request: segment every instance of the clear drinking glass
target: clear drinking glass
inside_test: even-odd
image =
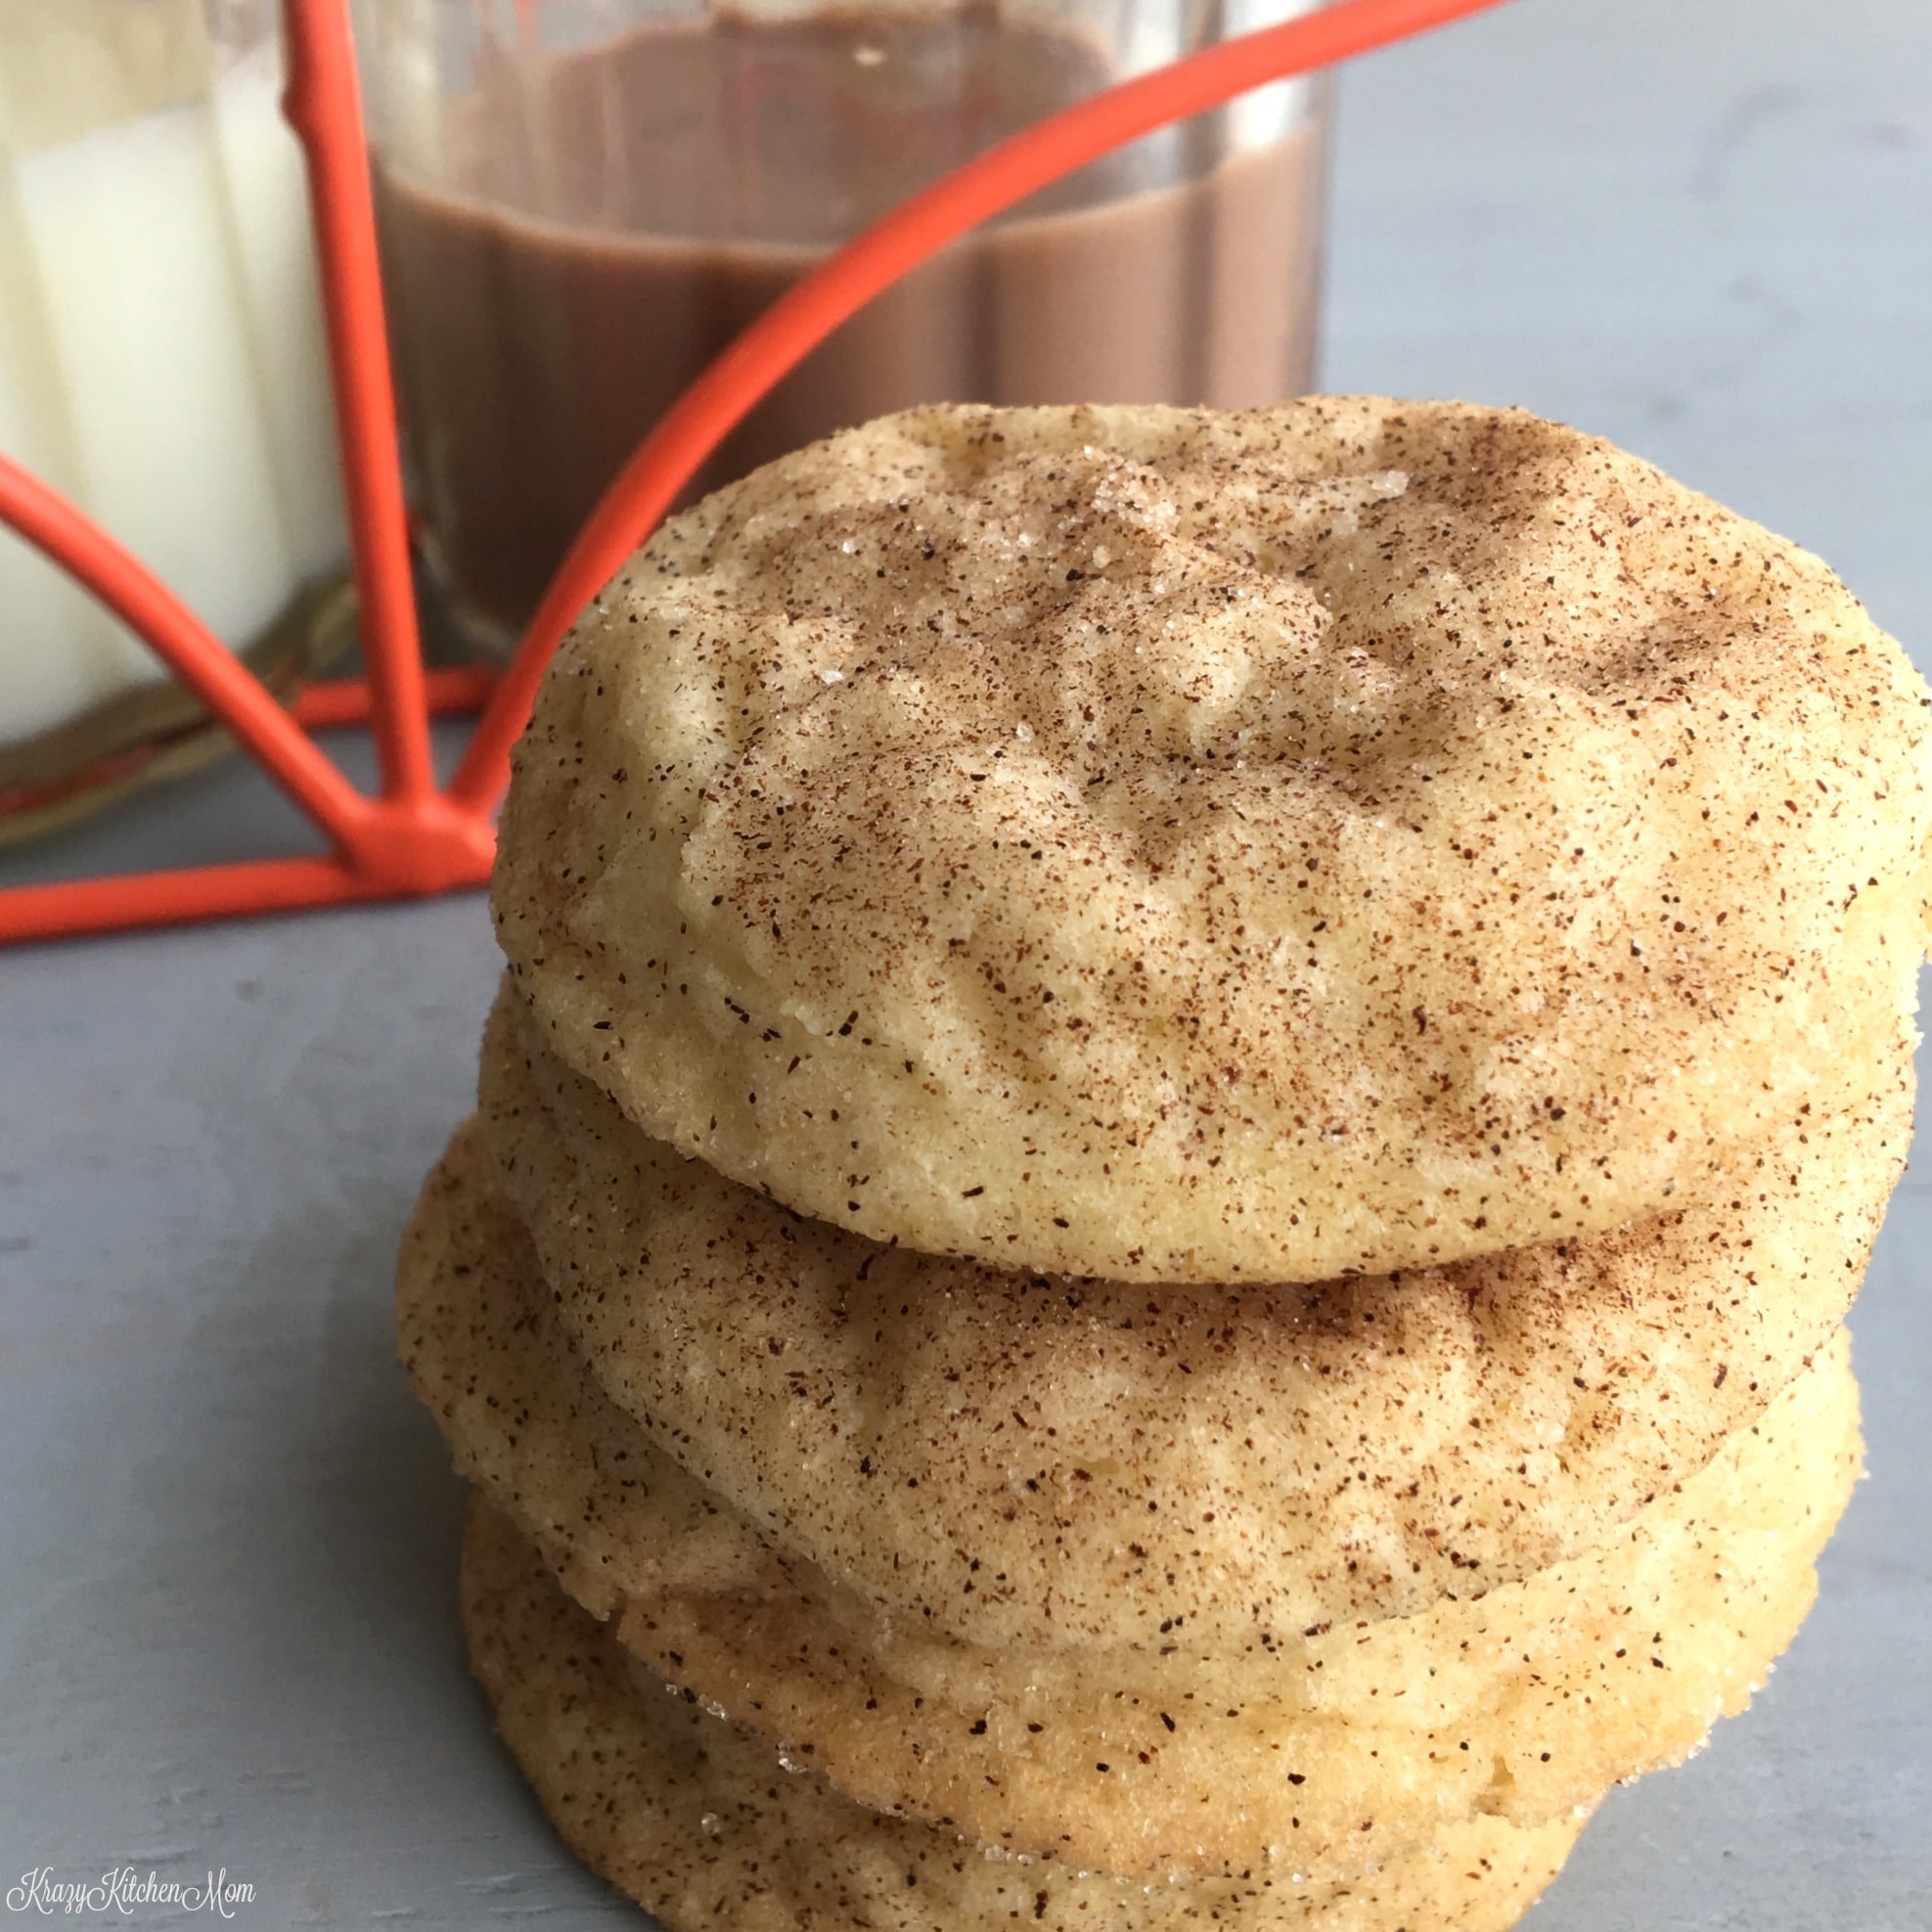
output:
[[[472,644],[497,652],[513,644],[578,526],[642,435],[725,342],[830,249],[948,168],[1058,108],[1219,39],[1306,10],[1306,0],[973,0],[960,5],[706,6],[695,0],[361,0],[359,22],[387,295],[409,465],[427,562],[447,607]],[[1083,169],[931,260],[848,324],[744,422],[696,484],[700,491],[831,430],[920,401],[1149,401],[1251,406],[1304,391],[1312,382],[1325,192],[1325,92],[1319,81],[1279,83]]]
[[[328,596],[342,578],[346,550],[302,156],[280,112],[281,69],[274,0],[0,0],[0,447],[102,521],[261,671],[285,683],[353,635],[347,598]],[[117,787],[131,771],[170,766],[215,744],[192,696],[165,682],[161,664],[86,594],[11,532],[0,529],[0,835],[37,827]]]

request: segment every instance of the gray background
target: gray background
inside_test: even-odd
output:
[[[123,1863],[185,1878],[215,1865],[257,1887],[237,1923],[472,1926],[531,1917],[559,1930],[629,1916],[561,1853],[493,1742],[460,1661],[452,1605],[459,1489],[393,1364],[386,1310],[391,1254],[417,1180],[467,1102],[474,1039],[494,973],[481,903],[469,899],[26,951],[0,958],[0,1891],[33,1865],[75,1880]],[[1352,68],[1342,92],[1326,383],[1523,403],[1606,433],[1823,553],[1925,663],[1932,654],[1932,25],[1922,0],[1522,0],[1511,8]],[[1872,1468],[1824,1562],[1821,1603],[1758,1704],[1688,1767],[1613,1795],[1530,1924],[1538,1932],[1753,1928],[1753,1932],[1896,1932],[1932,1926],[1932,1573],[1925,1391],[1932,1385],[1931,1206],[1921,1163],[1896,1201],[1856,1318]],[[188,783],[159,810],[0,865],[0,877],[301,843],[261,788],[232,771]]]

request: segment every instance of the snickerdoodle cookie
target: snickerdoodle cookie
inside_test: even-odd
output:
[[[1512,1585],[1466,1588],[1407,1618],[1253,1632],[1230,1644],[1181,1611],[1192,1578],[1175,1579],[1169,1624],[1147,1642],[989,1647],[949,1638],[932,1620],[889,1612],[783,1551],[784,1530],[736,1513],[660,1452],[586,1374],[517,1223],[493,1196],[487,1157],[466,1128],[425,1196],[402,1267],[398,1317],[413,1379],[449,1435],[458,1461],[539,1547],[570,1592],[598,1612],[616,1610],[618,1637],[650,1665],[856,1801],[1036,1858],[1148,1879],[1177,1872],[1233,1876],[1268,1858],[1320,1880],[1357,1879],[1477,1816],[1533,1827],[1594,1803],[1609,1783],[1683,1758],[1723,1713],[1738,1710],[1810,1606],[1814,1558],[1842,1507],[1858,1466],[1856,1399],[1841,1333],[1753,1425],[1739,1426],[1705,1469],[1671,1487],[1604,1545]]]
[[[1614,1228],[1725,1172],[1801,1109],[1856,1106],[1910,1017],[1925,928],[1921,850],[1932,823],[1924,684],[1821,562],[1599,440],[1521,413],[1455,404],[1315,397],[1245,416],[1151,409],[921,410],[789,455],[669,522],[609,588],[559,652],[517,755],[493,900],[502,945],[554,1049],[653,1136],[803,1212],[884,1241],[1013,1267],[1155,1282],[1307,1281],[1421,1266]]]
[[[465,1551],[462,1605],[472,1664],[493,1705],[501,1733],[568,1845],[594,1868],[676,1932],[1010,1932],[1015,1924],[1072,1932],[1505,1932],[1557,1871],[1582,1822],[1573,1815],[1529,1831],[1490,1818],[1445,1828],[1434,1846],[1350,1884],[1308,1882],[1285,1866],[1262,1866],[1236,1878],[1154,1886],[999,1858],[945,1831],[869,1811],[839,1796],[812,1774],[789,1775],[737,1728],[639,1676],[615,1640],[556,1587],[539,1557],[497,1511],[473,1503]]]
[[[1802,1111],[1722,1189],[1685,1189],[1675,1206],[1612,1233],[1414,1273],[1316,1286],[1139,1287],[1020,1275],[891,1249],[791,1212],[642,1134],[602,1093],[552,1056],[513,996],[494,1010],[481,1054],[482,1114],[507,1199],[529,1232],[562,1323],[600,1382],[668,1455],[794,1554],[880,1605],[987,1647],[1155,1642],[1171,1617],[1222,1649],[1322,1623],[1413,1614],[1443,1596],[1515,1580],[1598,1544],[1756,1416],[1824,1341],[1851,1302],[1909,1139],[1910,1064],[1897,1054],[1878,1100],[1841,1117]]]

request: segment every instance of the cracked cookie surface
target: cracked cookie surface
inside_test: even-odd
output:
[[[611,586],[559,652],[517,754],[493,896],[500,940],[555,1049],[655,1136],[801,1210],[881,1240],[1026,1268],[1146,1281],[1309,1281],[1408,1268],[1611,1228],[1722,1171],[1800,1106],[1855,1103],[1913,1010],[1932,808],[1923,683],[1820,562],[1601,441],[1514,411],[1315,397],[1238,417],[1153,409],[911,412],[795,453],[671,520]]]

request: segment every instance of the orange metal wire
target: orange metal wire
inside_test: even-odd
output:
[[[144,638],[329,838],[332,854],[0,890],[0,943],[374,899],[419,896],[485,881],[494,850],[493,815],[543,667],[574,618],[655,525],[712,449],[768,389],[863,304],[925,255],[1064,173],[1145,134],[1269,82],[1324,67],[1504,3],[1500,0],[1344,0],[1318,13],[1222,44],[1081,103],[1002,143],[900,206],[798,284],[727,348],[640,446],[574,542],[507,672],[424,672],[416,621],[367,159],[346,0],[285,0],[286,112],[306,149],[367,677],[315,687],[290,712],[139,560],[35,478],[0,456],[0,517],[46,552]],[[367,721],[376,736],[381,783],[377,797],[361,794],[313,741],[309,730]],[[430,766],[430,711],[481,704],[482,716],[451,786],[437,790]]]
[[[369,724],[380,700],[367,678],[343,678],[316,682],[297,694],[291,707],[294,720],[307,730],[335,729]],[[424,696],[430,717],[479,712],[487,705],[500,681],[498,671],[483,664],[429,668],[424,674]]]
[[[383,796],[391,800],[426,800],[434,787],[408,545],[408,528],[383,313],[371,181],[367,163],[357,74],[347,6],[334,0],[327,4],[290,4],[286,9],[287,82],[284,112],[307,153],[318,259],[322,265],[327,337],[365,659],[372,689],[379,696],[372,715]]]

